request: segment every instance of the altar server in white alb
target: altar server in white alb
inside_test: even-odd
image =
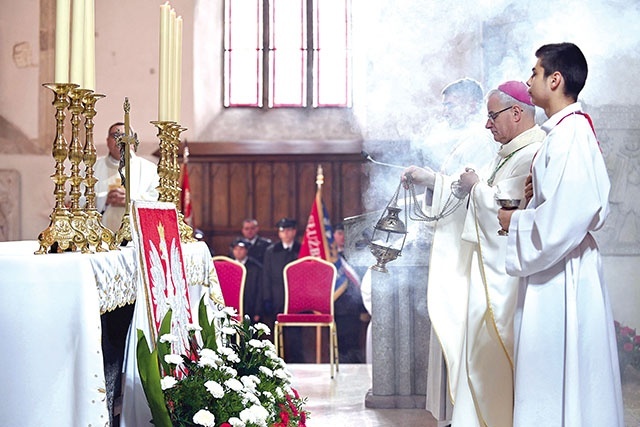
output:
[[[558,426],[569,427],[599,426],[624,427],[623,408],[614,324],[607,291],[602,279],[601,261],[597,245],[591,233],[602,227],[608,212],[608,199],[610,184],[602,154],[589,116],[583,113],[577,100],[587,78],[587,62],[579,48],[571,43],[546,44],[536,51],[537,62],[527,83],[533,103],[542,108],[549,119],[541,126],[547,135],[533,162],[531,182],[527,185],[526,193],[531,198],[525,210],[500,210],[498,215],[501,226],[509,231],[506,261],[506,269],[509,274],[520,277],[520,290],[516,315],[516,342],[514,427]]]
[[[98,159],[94,167],[94,174],[98,181],[95,186],[97,210],[102,213],[102,221],[105,226],[115,232],[119,230],[125,210],[125,189],[122,184],[120,175],[118,171],[120,160],[120,148],[116,140],[118,133],[124,134],[124,123],[118,122],[110,126],[107,140],[108,154]],[[130,172],[131,176],[130,191],[131,200],[143,200],[154,201],[158,199],[159,178],[156,165],[149,161],[136,155],[131,150]]]
[[[517,279],[507,275],[504,266],[507,239],[497,233],[499,226],[496,220],[498,209],[496,197],[524,198],[524,185],[532,159],[546,134],[535,124],[535,110],[524,83],[509,80],[488,93],[486,127],[501,146],[492,160],[476,173],[471,167],[459,176],[459,191],[470,195],[452,215],[437,220],[433,238],[428,287],[428,309],[433,328],[442,347],[447,366],[449,399],[454,403],[450,423],[455,427],[475,427],[480,426],[511,427],[513,408],[513,318],[517,296]],[[437,174],[430,180],[428,170],[410,167],[405,173],[410,173],[413,180],[435,188],[431,210],[432,214],[440,212],[450,198],[451,184],[456,178]]]

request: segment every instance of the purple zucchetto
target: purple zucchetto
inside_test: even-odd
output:
[[[499,90],[519,101],[532,106],[534,105],[528,92],[528,88],[526,84],[522,82],[518,81],[508,81],[498,86],[498,90]]]

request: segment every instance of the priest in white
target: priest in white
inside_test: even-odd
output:
[[[614,323],[606,287],[603,283],[599,250],[591,232],[602,227],[608,212],[608,199],[610,184],[604,160],[590,119],[582,110],[577,98],[586,81],[587,63],[580,49],[570,42],[542,46],[536,53],[537,62],[527,83],[533,102],[544,110],[549,119],[541,126],[547,135],[533,163],[531,184],[526,189],[527,196],[532,196],[525,210],[500,210],[499,217],[502,227],[509,230],[506,269],[509,274],[520,277],[520,291],[516,315],[514,427],[551,426],[575,427],[584,426],[624,427],[622,399]]]
[[[464,427],[485,426],[510,427],[512,423],[513,397],[513,316],[516,303],[517,279],[507,275],[504,266],[506,237],[498,235],[499,224],[496,218],[498,210],[497,197],[524,198],[524,184],[533,157],[545,134],[535,123],[535,109],[529,98],[526,84],[509,80],[487,95],[488,118],[485,126],[501,146],[492,162],[485,165],[478,174],[470,167],[452,187],[456,177],[432,173],[426,169],[408,168],[412,180],[420,182],[433,189],[431,216],[439,216],[455,195],[464,196],[460,205],[451,215],[438,219],[434,226],[428,288],[428,309],[433,329],[442,347],[446,363],[448,378],[447,391],[453,404],[452,425]]]
[[[98,180],[95,186],[96,200],[96,209],[102,213],[102,223],[115,233],[119,230],[125,210],[125,189],[122,184],[120,175],[118,171],[120,160],[120,148],[116,142],[117,133],[124,134],[124,123],[118,122],[110,126],[107,140],[108,154],[98,159],[94,166],[94,175]],[[159,178],[156,165],[149,161],[136,155],[133,151],[131,151],[130,172],[130,200],[137,200],[156,201],[158,197]]]

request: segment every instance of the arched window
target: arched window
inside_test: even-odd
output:
[[[225,0],[224,77],[224,107],[351,107],[351,0]]]

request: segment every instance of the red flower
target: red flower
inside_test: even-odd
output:
[[[291,389],[293,393],[295,398],[298,399],[300,398],[298,393],[296,389],[293,388]]]
[[[623,348],[625,352],[632,352],[633,350],[633,344],[629,342],[623,345]]]
[[[634,342],[636,345],[640,345],[640,335],[638,335],[634,337]]]
[[[625,326],[621,328],[620,333],[621,336],[627,336],[632,337],[630,336],[635,336],[635,329],[630,328],[630,327]]]
[[[229,422],[225,422],[221,424],[220,427],[232,427],[231,424],[227,423]]]

